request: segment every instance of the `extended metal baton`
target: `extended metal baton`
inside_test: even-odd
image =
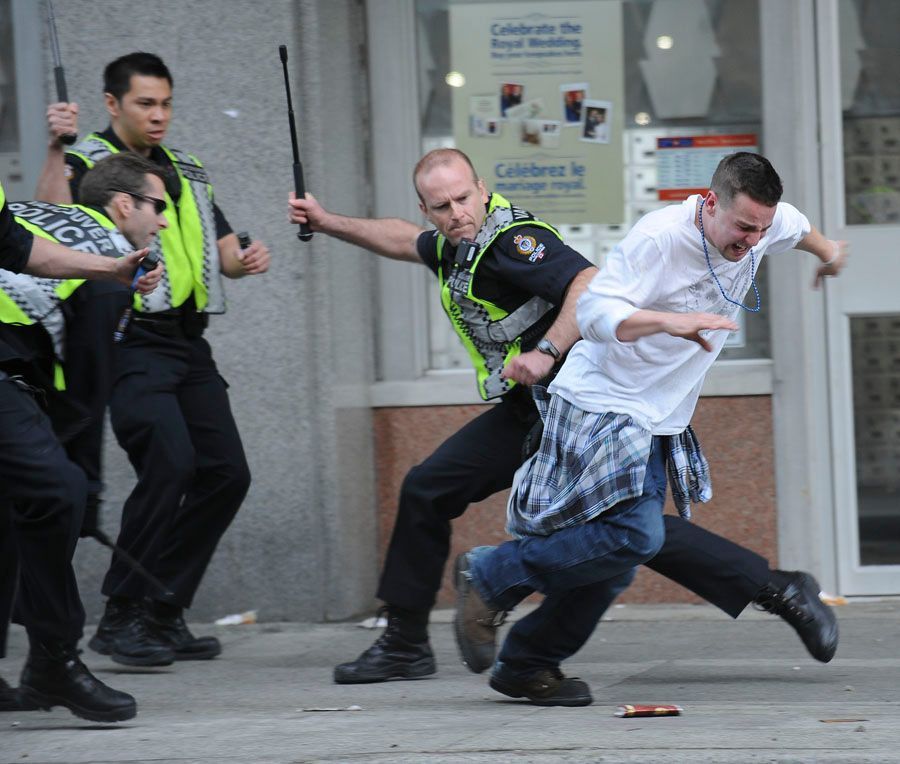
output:
[[[96,540],[102,545],[113,551],[114,555],[118,556],[135,572],[156,588],[163,595],[169,597],[174,596],[167,586],[151,573],[136,559],[109,538],[100,528],[95,528],[90,531],[88,535]]]
[[[52,0],[47,0],[49,35],[54,66],[54,73],[56,85],[57,97],[59,101],[68,103],[67,89],[64,70],[62,64]],[[60,141],[65,145],[73,145],[77,139],[76,133],[67,133],[60,136]]]
[[[298,142],[290,89],[287,62],[287,49],[285,45],[279,45],[279,53],[283,68],[288,110],[288,115],[293,155],[293,168],[295,191],[296,198],[303,199],[305,195],[305,188],[302,165],[300,161]],[[303,241],[308,241],[314,236],[307,223],[300,223],[297,237]]]

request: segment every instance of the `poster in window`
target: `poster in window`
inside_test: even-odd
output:
[[[623,131],[623,53],[621,3],[602,0],[567,0],[551,3],[506,3],[450,4],[450,68],[462,74],[463,87],[453,88],[453,133],[456,146],[468,154],[489,188],[552,224],[621,224],[624,214]]]

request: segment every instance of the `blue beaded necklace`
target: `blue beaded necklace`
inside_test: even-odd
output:
[[[761,300],[755,277],[756,273],[755,261],[752,247],[749,253],[751,265],[751,282],[756,298],[756,307],[751,308],[738,301],[731,298],[725,291],[721,283],[712,266],[710,257],[707,246],[702,217],[702,210],[705,203],[705,198],[700,203],[698,212],[699,228],[701,235],[701,240],[709,271],[718,286],[723,298],[728,302],[738,306],[746,311],[755,313],[760,311],[761,307]]]

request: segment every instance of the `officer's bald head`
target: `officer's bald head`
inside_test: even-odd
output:
[[[442,148],[430,151],[419,160],[414,169],[413,180],[420,201],[424,202],[419,185],[419,178],[437,167],[450,165],[461,160],[471,171],[473,181],[476,185],[479,181],[479,177],[469,157],[463,152],[454,148]]]

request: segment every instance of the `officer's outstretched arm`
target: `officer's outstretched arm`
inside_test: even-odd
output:
[[[397,218],[382,218],[378,219],[358,218],[339,215],[325,210],[311,194],[307,193],[304,199],[296,199],[291,192],[289,199],[289,221],[294,224],[307,223],[313,231],[320,232],[369,250],[377,254],[388,258],[413,262],[421,262],[416,245],[418,236],[425,230],[408,221]]]
[[[24,272],[32,275],[53,278],[98,279],[130,285],[135,272],[141,259],[149,252],[146,248],[121,258],[108,257],[72,250],[42,237],[34,237],[30,254]],[[138,291],[147,294],[155,289],[161,276],[162,268],[158,268],[143,275],[137,282]]]

